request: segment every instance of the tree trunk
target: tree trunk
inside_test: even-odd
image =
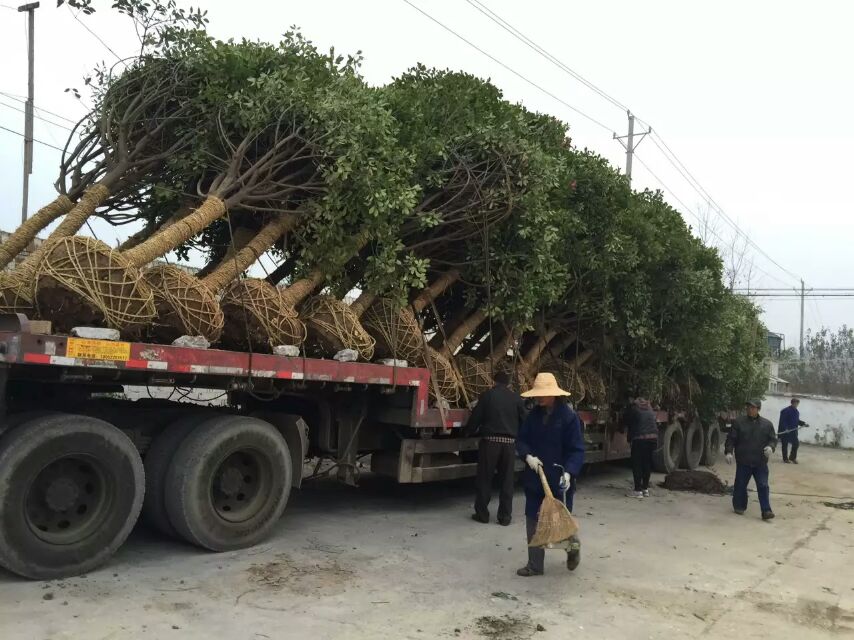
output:
[[[471,310],[467,308],[461,308],[454,313],[451,319],[443,324],[444,331],[437,331],[428,343],[428,346],[438,350],[442,348],[446,337],[460,326],[470,314]]]
[[[577,334],[573,333],[569,333],[557,336],[546,346],[546,352],[555,358],[559,358],[564,351],[577,340]]]
[[[417,314],[425,309],[429,304],[443,293],[453,284],[461,278],[461,271],[453,269],[444,273],[418,295],[411,305]]]
[[[74,203],[65,195],[59,195],[55,200],[43,207],[19,226],[0,247],[0,268],[4,267],[29,246],[39,233],[59,217],[74,209]]]
[[[137,246],[149,238],[157,232],[170,226],[190,213],[191,207],[183,207],[178,211],[158,225],[154,224],[149,224],[139,231],[129,237],[118,246],[117,251],[124,252]]]
[[[292,272],[296,266],[297,260],[296,256],[291,255],[280,265],[270,273],[266,279],[271,285],[276,286],[287,276]]]
[[[292,214],[280,214],[257,233],[252,240],[230,258],[223,259],[217,267],[200,281],[210,290],[215,293],[222,291],[225,287],[259,259],[262,254],[275,244],[278,239],[296,225],[297,217]]]
[[[494,365],[507,356],[507,352],[513,343],[514,339],[514,336],[512,332],[508,332],[496,343],[494,348],[488,358],[489,362]]]
[[[533,370],[546,348],[548,344],[557,334],[557,330],[551,329],[539,336],[537,340],[524,356],[522,360],[523,364],[529,371]]]
[[[284,302],[290,306],[295,308],[309,296],[316,288],[322,284],[325,278],[325,274],[320,270],[314,270],[307,276],[298,280],[282,291],[282,298]]]
[[[367,291],[363,291],[357,299],[351,304],[350,308],[357,317],[361,317],[364,313],[378,297],[378,295]]]
[[[440,352],[447,357],[451,358],[465,338],[481,324],[487,317],[487,313],[484,308],[480,308],[473,313],[449,335]]]
[[[144,242],[124,253],[124,257],[134,266],[138,267],[146,265],[173,250],[202,231],[209,225],[221,217],[226,213],[226,205],[222,200],[214,196],[210,196],[194,211],[185,217],[154,235]]]
[[[570,365],[577,370],[587,362],[593,355],[593,351],[590,349],[586,349],[571,360],[569,362]]]
[[[63,220],[41,245],[26,258],[15,270],[16,276],[23,281],[31,281],[34,288],[36,269],[43,258],[56,241],[75,235],[94,212],[97,207],[109,197],[109,190],[100,183],[89,187],[74,207],[68,213]]]
[[[238,227],[234,232],[231,241],[223,255],[211,261],[195,274],[197,278],[203,279],[215,270],[227,260],[233,260],[235,254],[245,247],[254,237],[254,230],[244,227]]]
[[[319,270],[314,270],[306,277],[296,281],[282,291],[283,302],[295,308],[300,304],[325,280],[326,274]],[[368,244],[369,237],[366,233],[362,232],[355,239],[355,246],[352,254],[359,254],[357,253]]]

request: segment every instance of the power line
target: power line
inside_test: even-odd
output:
[[[726,241],[713,229],[704,224],[700,216],[684,203],[675,193],[656,173],[652,171],[650,167],[635,153],[635,157],[653,178],[682,206],[684,210],[695,218],[701,227],[705,226],[705,231],[716,237],[721,244],[726,244]],[[786,283],[767,271],[754,264],[755,269],[773,280],[786,284]]]
[[[629,111],[628,107],[584,77],[542,47],[478,0],[465,0],[472,6],[493,22],[522,42],[527,46],[547,59],[560,69],[595,92],[595,93],[623,111]]]
[[[70,5],[67,5],[70,12],[75,20],[80,24],[93,36],[111,53],[116,57],[119,62],[123,59],[95,32],[83,21],[79,19],[79,16],[73,12]]]
[[[486,6],[479,0],[466,0],[469,4],[489,19],[560,69],[590,89],[613,105],[625,111],[629,110],[627,106],[585,78],[523,33],[517,28]],[[694,190],[713,207],[716,214],[727,222],[735,231],[746,239],[747,243],[783,272],[798,281],[800,278],[777,262],[754,241],[715,201],[659,134],[655,131],[653,141],[664,156],[677,170]],[[640,118],[636,119],[651,129],[651,125]],[[674,192],[668,188],[670,194],[676,197]]]
[[[727,222],[734,230],[745,238],[749,244],[783,272],[796,280],[800,280],[799,276],[788,270],[775,260],[766,252],[733,220],[723,210],[670,148],[657,131],[653,131],[651,138],[653,143],[661,152],[668,161],[680,174],[696,192],[712,206],[713,210]]]
[[[49,143],[33,138],[34,142],[38,143],[50,148],[63,152],[63,149],[59,147]],[[8,132],[16,135],[23,138],[25,134],[22,134],[14,130],[1,125],[0,124],[0,129],[4,130]]]
[[[62,115],[34,105],[34,109],[66,121],[72,125],[76,125],[78,121],[72,119]],[[0,91],[0,95],[24,104],[27,101],[18,95]]]
[[[66,125],[57,123],[47,119],[38,115],[34,115],[35,118],[42,121],[70,132],[73,130]],[[26,113],[25,109],[8,104],[4,102],[0,101],[0,105],[19,112],[22,113]]]
[[[575,107],[540,85],[536,83],[487,52],[437,19],[414,4],[409,0],[402,0],[408,5],[435,23],[491,60],[533,87],[595,124],[609,133],[613,133],[614,129],[610,127],[579,109]]]

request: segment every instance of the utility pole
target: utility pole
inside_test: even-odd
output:
[[[801,279],[800,298],[800,338],[799,355],[802,361],[804,357],[804,314],[805,292],[805,287],[803,279]]]
[[[22,223],[26,221],[28,208],[29,177],[32,172],[33,162],[33,121],[34,99],[34,12],[40,5],[39,1],[18,6],[18,12],[28,12],[28,96],[25,106],[24,151],[23,185],[22,194]]]
[[[635,142],[634,126],[635,122],[635,116],[629,111],[627,111],[628,121],[628,134],[625,136],[617,136],[615,132],[612,137],[617,140],[623,145],[626,150],[626,164],[625,173],[630,186],[631,185],[632,167],[632,163],[634,151],[643,139],[653,131],[651,127],[645,132],[641,133]]]

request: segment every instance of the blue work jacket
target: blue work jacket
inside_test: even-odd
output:
[[[554,496],[560,499],[562,494],[559,485],[562,474],[561,470],[553,465],[558,464],[575,478],[580,472],[583,465],[585,448],[580,420],[573,410],[565,404],[556,404],[550,416],[544,408],[538,406],[530,412],[520,428],[516,442],[518,455],[524,460],[527,455],[533,455],[542,461],[549,486]],[[522,475],[522,482],[526,495],[525,516],[536,519],[545,494],[537,473],[526,467]],[[574,481],[567,498],[567,503],[571,511],[571,500],[575,485]]]

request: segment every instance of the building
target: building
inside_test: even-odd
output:
[[[769,359],[769,374],[768,393],[775,394],[785,394],[789,393],[790,383],[779,376],[779,363],[773,359]]]

